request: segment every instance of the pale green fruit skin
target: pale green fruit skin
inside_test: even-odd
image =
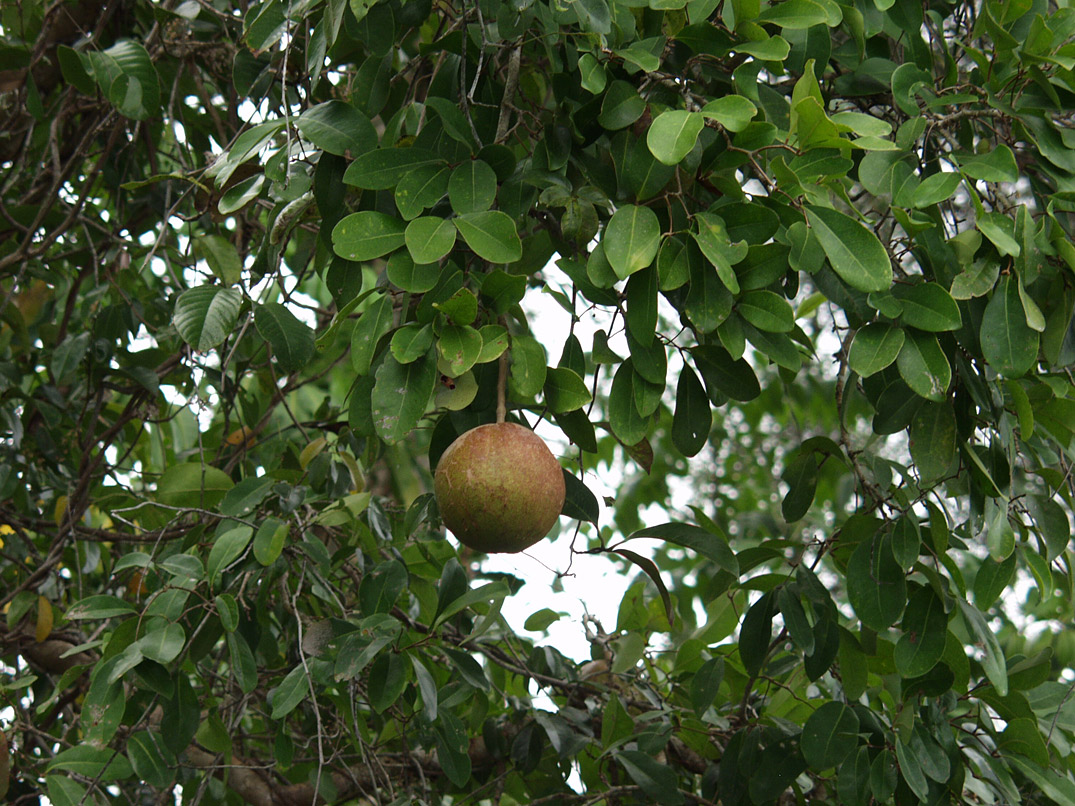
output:
[[[545,537],[560,515],[565,497],[565,486],[561,467],[543,440],[527,427],[513,423],[481,425],[459,436],[441,456],[435,473],[434,488],[442,519],[449,530],[466,546],[487,553],[515,553],[523,550]]]

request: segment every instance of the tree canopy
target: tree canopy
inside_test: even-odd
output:
[[[1075,447],[1075,133],[1075,11],[1050,0],[509,0],[83,0],[6,0],[0,7],[0,636],[0,799],[10,803],[359,804],[1075,804],[1075,571],[1070,541]],[[444,533],[430,475],[456,436],[494,419],[504,365],[507,416],[547,435],[565,471],[562,569],[580,552],[605,555],[629,581],[614,624],[579,619],[593,656],[581,665],[542,635],[564,614],[545,607],[512,624],[501,608],[534,580],[495,570]],[[552,353],[531,303],[540,294],[565,310],[571,326]],[[615,495],[594,495],[596,478],[614,484]]]

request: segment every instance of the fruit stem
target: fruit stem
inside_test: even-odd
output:
[[[497,389],[497,397],[496,420],[497,424],[505,422],[506,416],[506,391],[508,372],[508,362],[507,353],[506,351],[499,356],[499,369]]]

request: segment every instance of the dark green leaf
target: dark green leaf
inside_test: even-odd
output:
[[[1001,374],[1007,377],[1020,377],[1033,368],[1038,352],[1038,334],[1029,327],[1019,295],[1017,281],[1009,275],[1003,275],[987,305],[982,320],[980,331],[982,351],[985,360]]]
[[[943,655],[947,638],[948,616],[941,601],[930,586],[918,587],[909,599],[901,626],[903,632],[895,648],[893,656],[896,668],[905,679],[923,675],[933,668]]]
[[[242,294],[238,290],[216,286],[201,286],[182,292],[176,301],[173,322],[181,337],[196,350],[203,352],[215,347],[234,332],[242,300]]]
[[[893,558],[890,540],[880,535],[862,541],[851,556],[847,571],[847,592],[849,601],[863,624],[877,631],[886,629],[896,622],[902,614],[906,603],[906,584],[903,571]]]
[[[496,175],[491,167],[482,160],[471,160],[461,164],[452,172],[448,186],[449,201],[455,213],[460,215],[485,211],[491,207],[496,195],[497,187]]]
[[[856,332],[849,351],[848,361],[851,369],[863,377],[868,377],[886,368],[895,361],[904,343],[905,335],[903,330],[884,323],[873,323],[864,326]]]
[[[615,753],[615,757],[635,784],[641,788],[648,798],[665,806],[678,806],[685,801],[679,790],[677,778],[673,770],[645,753],[637,750],[620,750]]]
[[[643,537],[655,538],[691,549],[698,554],[711,560],[720,568],[735,576],[739,574],[738,563],[725,538],[696,525],[685,523],[667,523],[656,526],[643,528],[632,533],[625,539],[630,540]]]
[[[362,211],[345,216],[334,227],[331,235],[334,250],[338,255],[352,261],[370,260],[390,253],[405,243],[405,223],[396,217],[373,211]]]
[[[704,388],[695,373],[688,365],[684,365],[680,372],[676,393],[676,400],[671,432],[673,443],[677,449],[686,456],[695,456],[707,442],[712,424],[712,414],[709,401]]]
[[[376,130],[368,117],[351,105],[337,100],[330,100],[307,109],[294,123],[304,137],[318,147],[332,154],[357,156],[371,151],[376,148],[378,137]]]
[[[897,284],[893,286],[893,294],[901,301],[903,323],[921,330],[936,332],[956,330],[961,326],[962,322],[958,306],[950,294],[938,283],[927,282],[912,284]]]
[[[901,377],[916,394],[931,401],[943,401],[951,381],[951,367],[936,337],[931,334],[914,331],[908,331],[903,345],[897,358],[897,365]]]
[[[378,436],[390,445],[403,440],[417,425],[424,413],[434,390],[437,378],[436,360],[430,355],[405,365],[401,364],[392,356],[388,355],[376,373],[376,382],[373,388],[371,403],[374,427]]]
[[[255,306],[254,315],[255,325],[260,335],[269,342],[273,356],[283,371],[287,373],[294,372],[306,366],[314,354],[314,332],[290,312],[284,305],[277,303],[267,303]]]
[[[820,243],[834,271],[851,287],[866,292],[887,290],[892,282],[892,270],[889,256],[875,234],[857,221],[835,210],[811,206],[808,210],[808,220],[812,231]]]
[[[523,254],[522,245],[513,220],[503,212],[491,210],[481,212],[467,213],[452,220],[467,244],[478,256],[492,263],[512,263],[521,259]]]
[[[602,239],[605,254],[617,276],[622,279],[650,265],[656,256],[660,241],[660,226],[656,216],[649,208],[632,205],[625,205],[616,211],[606,226]]]
[[[848,705],[838,702],[827,702],[813,712],[804,724],[800,744],[803,755],[811,768],[817,771],[823,771],[840,765],[858,746],[859,719]]]

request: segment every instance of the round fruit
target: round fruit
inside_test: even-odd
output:
[[[505,422],[480,426],[459,436],[441,456],[434,478],[435,492],[443,522],[465,546],[487,553],[514,553],[524,550],[544,537],[560,515],[565,497],[565,486],[561,467],[542,439],[523,425]]]

